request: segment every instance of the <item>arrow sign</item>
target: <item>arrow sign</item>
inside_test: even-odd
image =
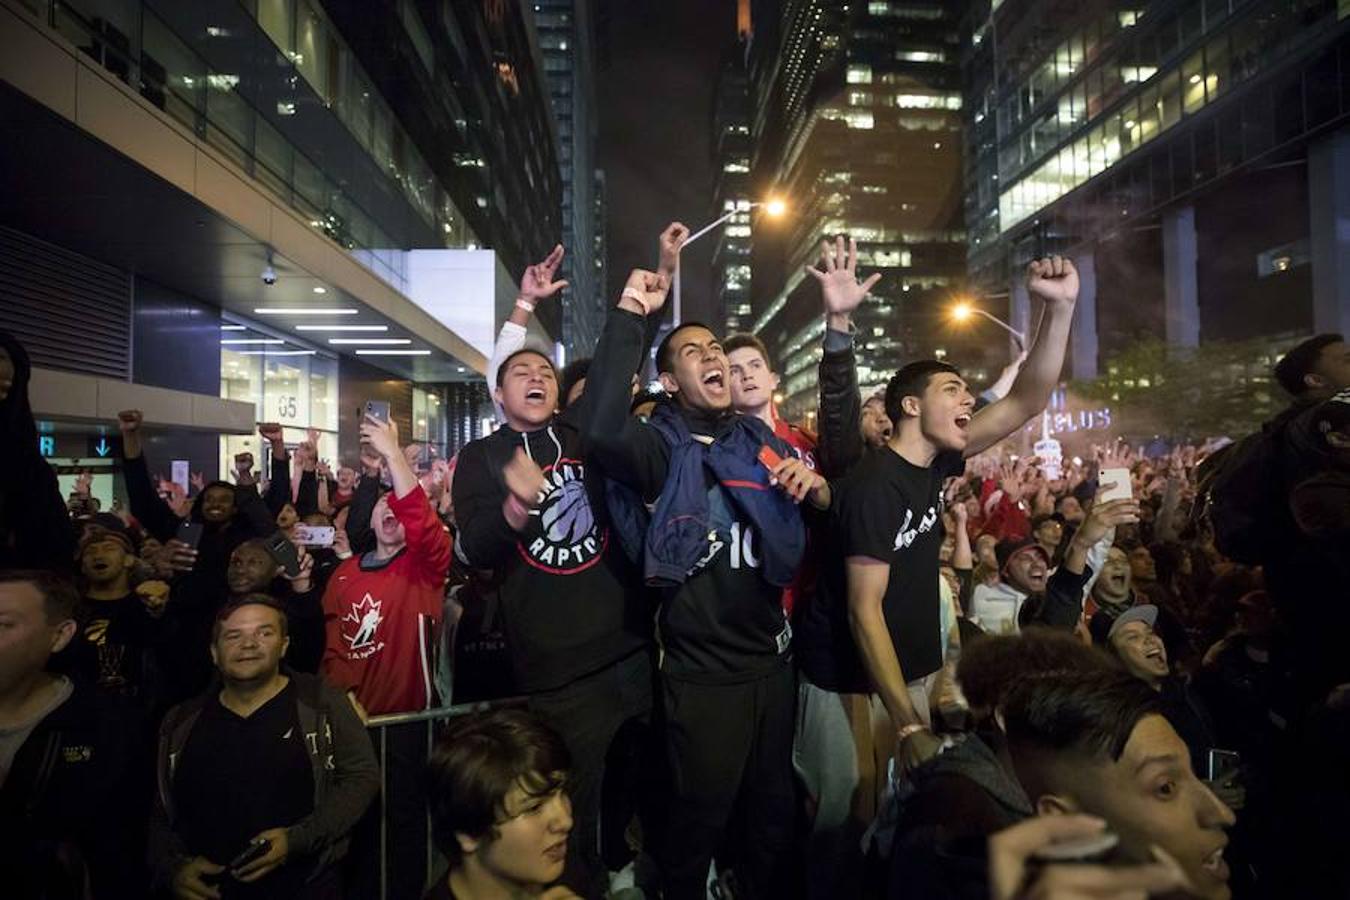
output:
[[[101,438],[99,442],[93,447],[99,457],[107,457],[111,449],[105,438]]]

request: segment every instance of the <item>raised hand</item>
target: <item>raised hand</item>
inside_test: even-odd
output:
[[[680,252],[690,233],[689,229],[680,222],[671,222],[659,236],[659,245],[660,251],[657,272],[672,279],[679,265]]]
[[[123,435],[132,434],[138,432],[143,423],[143,413],[139,410],[125,410],[118,413],[118,427]]]
[[[84,469],[78,476],[74,485],[74,491],[81,496],[86,497],[90,495],[92,482],[92,471],[88,469]]]
[[[204,474],[201,472],[190,473],[190,486],[199,494],[205,487],[205,483]]]
[[[857,258],[856,241],[850,237],[846,248],[843,236],[838,236],[832,246],[828,241],[822,241],[821,268],[806,266],[806,271],[820,283],[826,315],[833,317],[846,317],[856,310],[872,287],[881,279],[881,273],[875,273],[860,283],[856,275]]]
[[[359,426],[362,445],[367,445],[377,453],[385,462],[389,461],[402,454],[398,441],[398,433],[396,425],[392,419],[386,423],[367,414],[364,422]],[[366,460],[363,447],[363,462]]]
[[[1070,259],[1058,256],[1054,256],[1032,261],[1027,267],[1027,288],[1030,293],[1041,298],[1050,307],[1062,307],[1071,310],[1077,299],[1080,285],[1077,271]]]
[[[564,247],[559,243],[543,261],[529,266],[522,277],[519,289],[519,298],[532,306],[538,302],[552,296],[569,285],[565,280],[554,281],[554,277],[564,256]]]
[[[650,315],[661,310],[665,302],[670,286],[670,279],[664,274],[635,268],[630,274],[622,293],[621,306],[633,312],[639,312],[644,315]]]

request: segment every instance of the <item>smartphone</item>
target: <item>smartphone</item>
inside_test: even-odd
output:
[[[236,871],[267,854],[271,848],[270,840],[260,838],[253,841],[228,864],[227,869],[232,872]]]
[[[364,415],[369,416],[379,421],[384,424],[388,424],[390,420],[390,403],[383,401],[366,401],[364,408]]]
[[[1043,864],[1088,863],[1103,863],[1120,842],[1116,834],[1108,830],[1096,834],[1054,842],[1035,851],[1032,858]]]
[[[180,525],[176,535],[176,539],[182,542],[192,549],[197,549],[202,535],[204,526],[201,522],[183,521]]]
[[[265,539],[267,549],[277,564],[282,566],[286,575],[294,578],[299,574],[300,568],[299,558],[295,546],[284,532],[278,531]]]
[[[758,459],[767,469],[771,470],[783,461],[783,457],[767,445],[763,445],[758,454]]]
[[[1208,751],[1207,768],[1207,781],[1222,784],[1230,779],[1238,772],[1241,763],[1240,754],[1234,751],[1212,748]]]
[[[1108,468],[1101,470],[1098,476],[1098,483],[1102,485],[1113,483],[1113,487],[1098,495],[1098,500],[1103,502],[1119,499],[1130,499],[1132,495],[1132,483],[1129,468]]]
[[[327,548],[332,546],[336,529],[331,526],[312,526],[304,524],[297,524],[294,530],[294,541],[309,547],[318,547]]]

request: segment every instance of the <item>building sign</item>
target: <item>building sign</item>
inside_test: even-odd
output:
[[[55,438],[50,435],[40,435],[38,438],[38,447],[40,455],[45,458],[52,458],[55,454]]]

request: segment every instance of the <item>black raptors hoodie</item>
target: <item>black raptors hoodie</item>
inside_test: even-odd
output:
[[[518,684],[528,692],[554,689],[611,664],[650,644],[653,618],[637,568],[629,561],[611,528],[606,508],[603,475],[585,464],[581,450],[582,440],[568,410],[541,429],[524,434],[505,425],[492,435],[468,444],[460,453],[453,484],[454,512],[458,530],[455,552],[460,562],[477,569],[496,569],[504,580],[500,594],[508,643]],[[524,449],[542,469],[548,485],[523,531],[516,533],[507,523],[501,510],[507,494],[501,471],[518,449]]]

